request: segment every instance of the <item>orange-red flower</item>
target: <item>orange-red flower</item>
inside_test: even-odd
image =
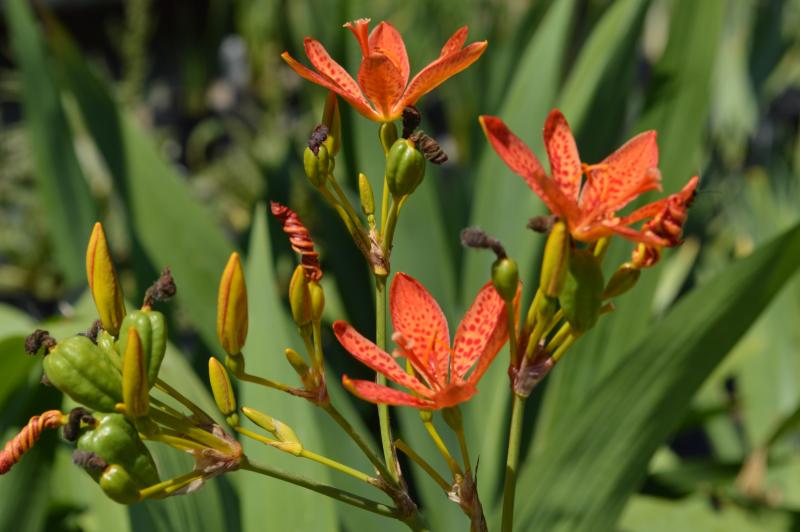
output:
[[[653,231],[634,229],[630,224],[653,217],[664,208],[666,199],[649,204],[624,217],[617,216],[617,212],[643,192],[661,188],[661,177],[658,167],[658,150],[655,131],[646,131],[634,137],[599,164],[587,165],[581,162],[575,141],[566,120],[559,110],[553,110],[546,119],[544,130],[544,141],[551,167],[550,178],[534,154],[498,117],[481,116],[480,121],[487,137],[496,152],[513,171],[523,177],[531,189],[540,197],[551,212],[566,221],[573,238],[586,242],[592,242],[602,237],[618,234],[630,240],[656,246],[669,246],[677,243]],[[695,175],[677,197],[685,204],[693,194],[698,182]]]
[[[415,104],[419,98],[439,85],[450,77],[465,69],[480,57],[487,45],[486,41],[476,42],[464,47],[467,35],[467,28],[463,27],[456,31],[443,47],[438,58],[422,70],[408,83],[410,67],[404,42],[398,31],[390,23],[382,22],[368,34],[369,19],[360,19],[343,25],[352,31],[358,40],[362,51],[362,57],[357,83],[343,67],[333,60],[320,42],[309,37],[304,38],[305,52],[316,71],[309,69],[284,52],[281,57],[301,76],[336,93],[353,105],[358,112],[374,121],[389,122],[399,118],[406,106]]]
[[[375,371],[383,374],[390,380],[409,389],[411,393],[380,385],[371,381],[353,380],[343,375],[343,385],[361,399],[375,403],[410,406],[423,409],[434,410],[454,406],[471,398],[477,391],[476,386],[507,338],[507,317],[503,301],[489,281],[479,292],[456,332],[452,350],[450,346],[448,326],[444,314],[430,293],[416,280],[400,272],[393,280],[390,291],[390,310],[395,331],[393,338],[398,347],[393,355],[405,358],[413,369],[413,374],[408,373],[392,356],[361,335],[345,321],[336,321],[333,326],[338,340],[354,357]]]

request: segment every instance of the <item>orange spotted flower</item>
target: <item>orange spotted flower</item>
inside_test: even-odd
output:
[[[655,246],[674,246],[676,241],[660,236],[657,232],[632,228],[631,224],[653,217],[664,207],[664,200],[657,201],[634,211],[627,216],[617,216],[617,212],[642,193],[660,188],[661,175],[658,169],[658,150],[655,131],[646,131],[634,137],[599,164],[588,165],[581,162],[575,141],[566,120],[559,110],[553,110],[546,119],[544,130],[544,141],[551,168],[550,178],[532,151],[496,116],[480,116],[480,122],[490,143],[501,158],[513,171],[523,177],[528,185],[542,200],[551,212],[566,222],[573,237],[578,241],[591,242],[615,233],[633,241]],[[693,195],[698,182],[696,175],[672,201],[687,204]]]
[[[336,336],[343,347],[362,363],[396,383],[409,389],[411,393],[363,380],[352,380],[343,375],[343,385],[361,399],[374,403],[409,406],[429,410],[451,407],[469,399],[477,392],[476,386],[507,338],[507,321],[504,303],[490,282],[481,289],[456,332],[452,350],[450,346],[448,326],[444,314],[432,296],[417,280],[399,272],[393,280],[390,291],[390,309],[395,332],[392,338],[398,347],[393,356],[385,352],[344,321],[336,321],[333,326]],[[394,358],[404,357],[413,369],[413,374],[408,372]]]
[[[309,69],[284,52],[281,57],[301,76],[338,94],[352,105],[359,113],[372,120],[380,122],[389,122],[399,118],[406,106],[415,104],[420,97],[432,90],[447,79],[468,67],[481,56],[487,45],[486,41],[476,42],[464,47],[467,36],[467,28],[463,27],[456,31],[444,45],[438,58],[423,69],[408,83],[410,67],[404,42],[398,31],[390,23],[382,22],[369,33],[368,26],[370,19],[360,19],[343,25],[352,31],[360,44],[362,56],[357,83],[340,64],[333,60],[320,42],[309,37],[304,38],[305,52],[316,71]]]

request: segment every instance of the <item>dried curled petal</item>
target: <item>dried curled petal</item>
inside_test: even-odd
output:
[[[283,230],[288,236],[293,250],[301,256],[301,261],[306,277],[310,280],[316,281],[320,280],[323,274],[319,262],[319,253],[315,251],[314,245],[308,230],[300,220],[296,213],[284,205],[273,201],[270,205],[272,214],[282,223]]]
[[[7,473],[15,464],[19,462],[23,454],[29,451],[39,439],[44,429],[56,429],[65,424],[65,417],[59,410],[51,410],[45,412],[38,416],[33,416],[25,427],[11,440],[7,442],[0,454],[0,475]]]

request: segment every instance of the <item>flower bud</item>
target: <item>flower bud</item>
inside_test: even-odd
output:
[[[288,361],[298,375],[304,383],[309,374],[310,369],[301,355],[291,348],[287,348],[285,351],[285,355]]]
[[[386,164],[386,177],[389,190],[396,199],[412,193],[423,180],[425,172],[425,157],[416,147],[413,141],[406,139],[397,139],[388,153]]]
[[[248,329],[248,307],[245,280],[238,253],[234,252],[230,257],[221,277],[218,295],[217,318],[217,333],[221,344],[226,353],[233,355],[239,354],[246,340]]]
[[[234,415],[237,409],[235,396],[231,382],[227,372],[222,364],[215,357],[210,357],[208,363],[209,379],[214,399],[219,410],[222,415],[228,417]]]
[[[125,413],[129,416],[135,418],[146,416],[149,410],[149,388],[147,378],[147,370],[145,354],[137,329],[132,326],[128,328],[126,346],[123,356],[122,379],[122,397],[125,408]]]
[[[381,125],[379,131],[379,136],[385,153],[388,153],[398,138],[397,130],[393,122],[388,122]]]
[[[303,327],[309,324],[312,320],[313,315],[312,312],[311,298],[308,279],[305,275],[302,265],[298,265],[295,269],[290,282],[289,291],[289,300],[293,319],[298,327]]]
[[[630,290],[637,282],[641,274],[641,270],[625,263],[617,269],[606,286],[602,296],[605,299],[616,297]]]
[[[338,98],[334,92],[329,92],[327,96],[323,113],[322,123],[327,127],[328,131],[327,137],[324,143],[332,159],[338,154],[341,144],[341,121],[338,103]]]
[[[304,168],[306,175],[313,186],[320,187],[324,185],[328,175],[332,169],[328,149],[324,143],[319,146],[317,155],[310,148],[306,148],[304,152]]]
[[[559,300],[565,316],[575,334],[582,334],[595,324],[600,313],[604,283],[602,272],[598,261],[590,251],[581,249],[576,249],[571,252],[571,257],[569,261],[569,272],[560,295]]]
[[[358,183],[359,193],[362,211],[367,216],[374,215],[374,196],[373,191],[368,179],[365,174],[359,172]]]
[[[97,222],[93,228],[87,248],[86,261],[86,266],[88,282],[103,328],[115,336],[119,333],[119,329],[126,312],[123,300],[123,295],[110,254],[105,234],[101,224]]]
[[[496,291],[506,303],[512,302],[516,295],[519,283],[519,277],[517,264],[514,260],[508,257],[504,257],[496,260],[492,266],[492,281]]]
[[[315,281],[310,281],[308,284],[309,299],[310,305],[311,317],[312,321],[317,322],[321,321],[325,303],[324,291],[321,285]]]
[[[569,269],[570,249],[571,244],[568,230],[566,224],[562,221],[558,221],[552,227],[545,246],[542,262],[540,278],[540,287],[544,295],[551,298],[558,298],[564,286]]]
[[[302,444],[292,428],[284,423],[266,414],[254,409],[247,407],[242,407],[242,411],[248,419],[260,427],[269,432],[278,440],[274,446],[282,450],[299,456],[303,449]]]

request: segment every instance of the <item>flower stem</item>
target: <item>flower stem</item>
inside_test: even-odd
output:
[[[142,499],[157,497],[164,497],[186,486],[195,480],[202,478],[203,473],[199,471],[193,471],[183,475],[167,480],[141,490],[139,493]]]
[[[522,429],[522,423],[524,415],[525,399],[515,393],[513,397],[511,422],[510,426],[506,466],[506,473],[504,485],[504,492],[502,518],[502,532],[512,532],[513,520],[516,481],[519,456],[519,451]]]
[[[193,402],[182,394],[177,390],[165,382],[161,379],[156,379],[156,387],[172,397],[181,404],[187,408],[202,421],[208,423],[213,423],[214,419]]]
[[[343,429],[362,451],[369,460],[378,471],[382,478],[389,482],[395,482],[386,466],[376,455],[367,443],[361,436],[331,403],[322,406],[325,412]]]
[[[388,405],[384,404],[378,404],[378,411],[381,439],[386,465],[390,474],[390,478],[396,483],[399,478],[399,474],[397,470],[395,451],[392,444],[393,440],[390,421]],[[386,351],[386,278],[376,276],[376,345],[382,350]],[[377,373],[376,378],[376,383],[383,386],[387,384],[386,378],[382,373]]]
[[[401,516],[397,510],[382,503],[330,486],[263,465],[255,464],[244,458],[239,468],[281,480],[302,487],[364,510],[387,517],[402,520]]]
[[[451,487],[443,477],[434,469],[432,465],[423,458],[410,447],[401,439],[397,439],[394,446],[406,455],[426,472],[447,494],[450,491]]]
[[[432,422],[433,421],[423,421],[424,425],[435,445],[447,463],[448,466],[454,476],[456,475],[463,476],[463,472],[457,462],[453,458]]]
[[[507,322],[509,343],[510,359],[510,366],[515,368],[518,367],[519,357],[517,350],[516,325],[515,322],[516,314],[515,314],[513,302],[506,301],[505,304],[507,315]]]

